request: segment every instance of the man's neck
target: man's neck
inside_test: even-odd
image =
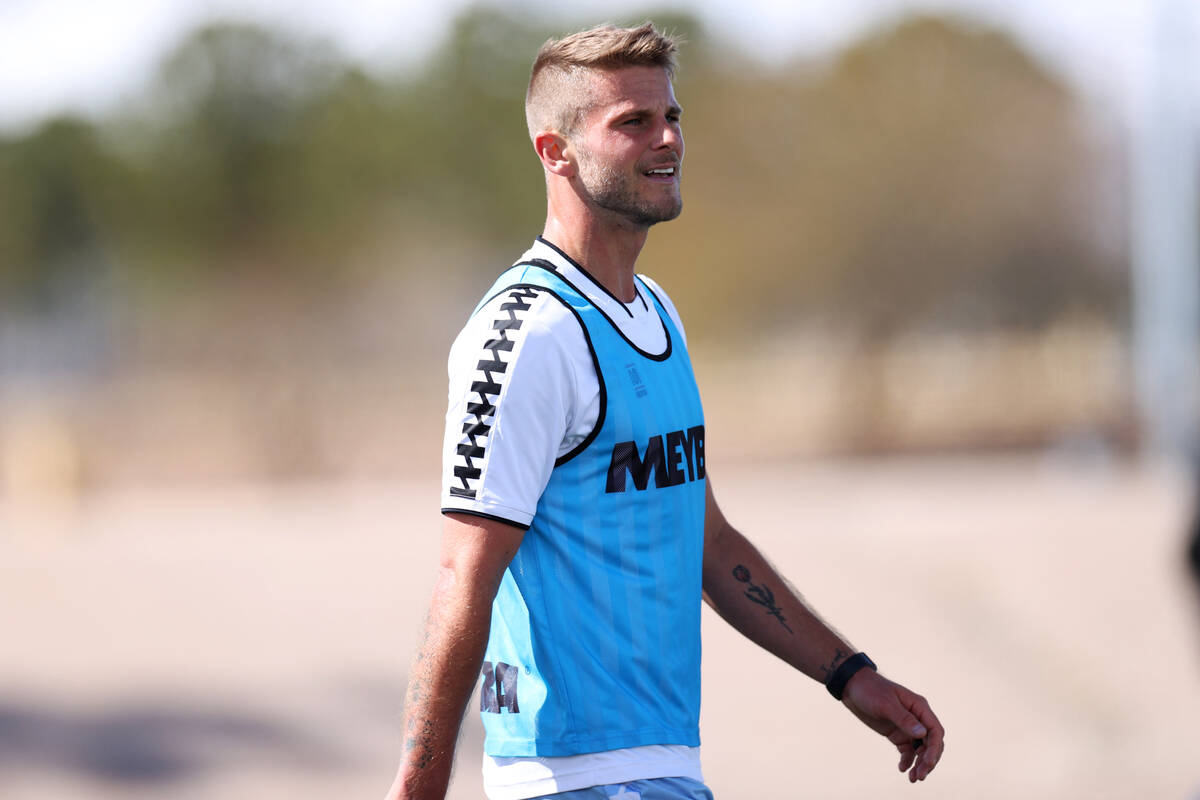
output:
[[[551,215],[547,220],[542,236],[585,268],[592,277],[613,295],[623,302],[631,302],[636,298],[637,290],[634,278],[636,261],[646,240],[648,229],[630,226],[605,226],[594,220],[589,224],[566,225]]]

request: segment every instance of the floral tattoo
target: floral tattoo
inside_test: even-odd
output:
[[[737,581],[748,585],[745,594],[750,600],[765,607],[767,613],[776,618],[789,633],[794,632],[788,625],[780,607],[776,605],[773,592],[764,585],[757,585],[751,582],[751,574],[747,567],[740,564],[734,567],[732,574]]]

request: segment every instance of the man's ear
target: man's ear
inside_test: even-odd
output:
[[[573,177],[576,172],[574,157],[569,141],[560,134],[549,131],[543,131],[535,136],[533,142],[535,150],[544,167],[549,173],[562,177]]]

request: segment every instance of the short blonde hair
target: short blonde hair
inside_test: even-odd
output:
[[[573,135],[589,106],[589,99],[586,94],[586,71],[597,69],[607,70],[638,66],[657,66],[663,68],[671,78],[675,74],[678,38],[658,31],[649,21],[635,28],[620,28],[607,23],[557,40],[550,39],[541,47],[534,62],[525,101],[526,119],[531,138],[544,130],[554,130],[566,136]]]

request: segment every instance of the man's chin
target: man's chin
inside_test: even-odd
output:
[[[609,198],[598,198],[597,207],[636,226],[646,228],[658,223],[672,220],[679,216],[682,210],[682,199],[674,198],[655,204],[643,202],[636,203],[630,202],[628,198],[622,198],[615,202],[605,202]]]
[[[682,213],[682,202],[656,220],[658,222],[665,222],[674,220]]]
[[[673,220],[679,216],[682,210],[682,203],[681,201],[671,206],[663,208],[647,209],[642,212],[634,221],[641,225],[648,227],[659,223]]]

